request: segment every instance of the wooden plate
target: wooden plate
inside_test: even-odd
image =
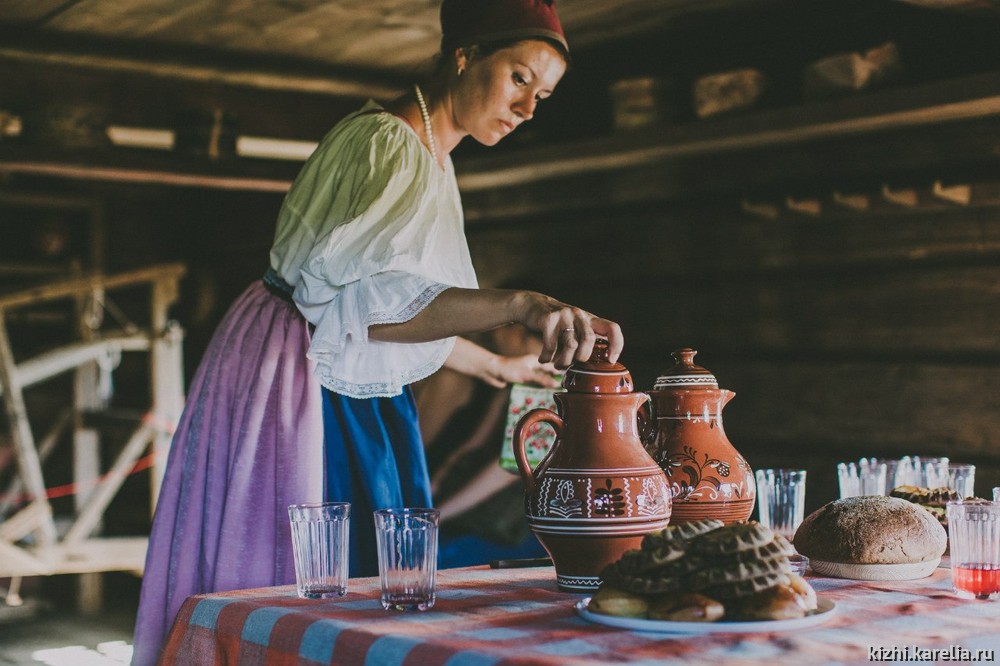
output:
[[[895,581],[919,579],[931,575],[940,563],[940,558],[924,562],[897,564],[859,564],[828,562],[816,559],[810,558],[809,563],[813,572],[820,575],[847,579],[877,581]]]

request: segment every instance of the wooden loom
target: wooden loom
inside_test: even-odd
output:
[[[151,506],[155,504],[172,433],[183,406],[182,330],[168,318],[168,308],[177,299],[178,283],[185,271],[182,264],[165,264],[114,275],[98,274],[67,279],[0,296],[0,391],[9,424],[9,436],[18,464],[18,474],[0,494],[0,578],[12,578],[7,603],[18,603],[17,589],[23,576],[120,571],[142,572],[148,539],[144,537],[97,537],[104,513],[138,459],[148,450],[152,451]],[[101,408],[96,384],[102,362],[123,352],[148,352],[151,405],[146,417],[138,424],[106,472],[100,473],[98,432],[84,426],[80,414]],[[69,299],[76,302],[78,338],[25,360],[16,361],[7,328],[13,311]],[[87,492],[78,493],[74,513],[67,529],[59,529],[46,491],[43,463],[57,445],[63,430],[73,424],[74,481]],[[75,373],[73,406],[53,423],[48,433],[37,441],[31,429],[23,391],[27,387],[69,371]],[[108,291],[150,285],[150,319],[146,330],[127,322],[122,329],[108,330],[93,320],[94,307],[102,308]],[[28,502],[18,505],[16,497],[26,497]]]

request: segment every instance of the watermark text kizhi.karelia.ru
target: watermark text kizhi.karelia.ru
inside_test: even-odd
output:
[[[915,646],[868,647],[868,660],[874,662],[898,662],[922,661],[933,662],[995,662],[995,651],[991,649],[969,649],[954,645],[947,648],[923,648]]]

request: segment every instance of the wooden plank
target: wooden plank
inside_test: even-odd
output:
[[[771,272],[745,261],[739,271],[729,272],[724,268],[730,252],[754,253],[749,243],[707,246],[691,242],[691,236],[673,227],[662,241],[663,251],[643,228],[627,243],[605,242],[599,263],[580,262],[587,250],[572,247],[563,255],[559,244],[537,247],[506,246],[494,237],[494,260],[513,263],[527,275],[559,275],[559,281],[544,285],[547,292],[620,322],[626,335],[624,359],[640,387],[651,387],[656,376],[670,365],[669,352],[679,346],[694,345],[710,358],[722,357],[726,362],[762,358],[785,364],[813,361],[833,365],[844,363],[909,366],[953,364],[962,371],[995,372],[1000,362],[996,344],[1000,321],[1000,263],[993,254],[976,257],[973,243],[966,247],[972,257],[905,267],[876,260],[858,272],[851,264],[805,272],[804,267]],[[883,403],[894,404],[905,388],[929,394],[948,389],[916,379],[872,398],[874,409],[881,411]],[[958,427],[964,423],[991,422],[991,407],[969,404],[950,421]],[[886,415],[886,421],[903,436],[920,441],[928,429],[906,418]],[[840,387],[826,385],[824,374],[818,373],[814,391],[830,400],[840,400]],[[553,230],[557,236],[597,239],[597,232],[579,227]],[[839,418],[816,415],[815,431],[840,428]],[[784,370],[755,376],[764,385],[784,385]],[[985,240],[990,225],[983,221],[966,228]],[[936,221],[949,245],[953,242],[946,219]],[[789,241],[789,254],[796,242],[775,232],[775,242]],[[836,265],[837,246],[826,260]],[[1000,216],[993,217],[992,229],[1000,229]],[[924,248],[933,254],[934,244],[924,239]],[[650,270],[631,272],[636,263]]]
[[[31,503],[37,510],[38,519],[34,527],[39,545],[48,546],[56,541],[56,531],[52,516],[52,509],[47,499],[41,465],[31,429],[20,384],[17,377],[16,368],[6,328],[6,323],[0,310],[0,385],[5,390],[2,397],[10,425],[12,438],[17,452],[19,473],[24,487],[31,497]]]
[[[506,155],[464,161],[460,166],[459,185],[463,192],[514,186],[548,179],[658,163],[665,160],[819,141],[837,137],[869,135],[896,129],[926,128],[940,124],[1000,116],[1000,73],[992,72],[949,81],[878,92],[860,97],[800,105],[712,121],[654,128],[555,147],[551,146],[510,152]]]
[[[990,15],[995,16],[1000,14],[1000,1],[996,0],[899,0],[899,1],[936,10],[944,10],[970,14],[988,16]]]
[[[34,576],[41,575],[48,575],[52,572],[49,564],[23,549],[12,544],[0,540],[0,577]]]
[[[316,61],[286,59],[276,64],[274,59],[235,57],[216,48],[219,44],[210,41],[200,46],[189,44],[186,51],[178,47],[161,44],[154,47],[144,44],[137,50],[109,46],[108,42],[73,40],[57,34],[28,30],[14,31],[0,27],[0,60],[23,66],[63,67],[72,69],[175,80],[193,84],[243,87],[265,91],[306,93],[363,100],[369,98],[388,100],[397,96],[407,87],[392,75],[375,75],[369,67],[366,76],[360,68],[371,63],[359,62],[357,70],[349,71],[346,67],[329,64],[322,68]]]
[[[74,415],[72,409],[65,409],[54,419],[48,432],[38,443],[38,453],[41,464],[44,465]],[[15,476],[0,497],[0,519],[4,518],[13,506],[18,503],[23,483],[20,476]],[[6,523],[0,523],[0,534],[4,533]]]
[[[692,155],[679,155],[654,161],[629,163],[623,155],[607,154],[591,164],[589,156],[574,162],[535,163],[527,154],[514,171],[498,170],[462,187],[467,220],[471,223],[490,220],[628,205],[670,203],[695,199],[712,200],[726,195],[737,200],[747,196],[771,195],[783,202],[786,196],[803,192],[829,192],[846,187],[878,187],[888,179],[931,183],[938,178],[991,178],[1000,172],[1000,118],[939,125],[932,128],[891,130],[865,137],[844,137],[806,142],[797,146],[762,145],[751,149]],[[531,182],[514,182],[537,171]],[[485,185],[495,176],[500,180],[493,186]]]
[[[164,185],[176,187],[191,187],[241,191],[270,192],[285,192],[291,187],[292,179],[253,178],[234,175],[212,175],[186,174],[168,170],[151,168],[103,167],[67,163],[49,162],[28,162],[10,161],[0,163],[0,174],[6,173],[90,181],[109,181],[121,183],[131,183]]]
[[[721,275],[683,286],[683,306],[663,298],[665,281],[616,284],[576,292],[572,303],[584,298],[587,307],[618,320],[628,335],[629,344],[649,349],[662,340],[698,340],[701,345],[731,350],[758,350],[780,352],[792,349],[819,356],[912,359],[926,358],[979,359],[986,363],[1000,360],[997,344],[1000,330],[1000,269],[995,266],[942,267],[919,270],[859,271],[853,275],[834,273],[791,274],[783,276]],[[632,295],[630,301],[620,298],[623,291]]]
[[[816,221],[787,216],[773,221],[747,217],[733,201],[699,206],[646,206],[532,217],[498,224],[471,225],[466,233],[481,285],[507,283],[512,277],[538,274],[540,268],[561,282],[589,289],[612,283],[630,291],[629,282],[666,284],[684,280],[692,274],[709,275],[715,280],[742,279],[749,275],[778,277],[802,274],[846,274],[878,268],[902,270],[946,264],[992,265],[1000,256],[1000,205],[961,209],[942,203],[910,211],[878,204],[864,215],[828,206]],[[600,271],[580,259],[593,254],[595,239],[600,239]],[[1000,193],[1000,183],[992,183],[992,189]]]
[[[135,334],[137,335],[120,336],[114,335],[97,341],[76,343],[45,352],[22,362],[17,365],[17,372],[22,388],[27,387],[73,369],[89,360],[95,360],[109,353],[115,353],[123,351],[147,351],[150,347],[149,335]]]
[[[66,4],[65,0],[4,0],[2,15],[3,20],[11,23],[34,22],[42,19]]]
[[[127,477],[133,465],[156,435],[152,427],[142,424],[127,441],[113,464],[89,497],[85,505],[79,511],[73,523],[62,540],[63,545],[71,547],[89,537],[100,521],[103,513]]]
[[[0,541],[0,577],[75,574],[92,572],[125,571],[141,574],[144,568],[148,539],[144,537],[104,537],[97,539],[88,539],[70,549],[59,547],[40,549],[24,549]]]
[[[165,279],[178,279],[186,273],[184,264],[174,263],[153,266],[111,275],[95,274],[39,286],[0,296],[0,310],[38,303],[44,300],[52,300],[70,297],[79,294],[84,294],[99,288],[110,290],[120,287]]]
[[[147,537],[103,537],[88,539],[71,547],[65,547],[60,550],[62,558],[54,568],[54,573],[74,573],[120,571],[127,571],[140,574],[144,568],[148,541]]]
[[[44,502],[32,502],[27,504],[17,512],[2,522],[0,522],[0,540],[14,543],[23,539],[46,524],[52,522],[52,515],[51,508]]]

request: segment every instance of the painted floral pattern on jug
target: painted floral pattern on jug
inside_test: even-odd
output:
[[[528,515],[543,518],[608,518],[634,516],[658,516],[669,515],[669,497],[673,494],[663,476],[606,477],[597,480],[585,477],[573,478],[550,477],[542,481],[533,511],[529,510]]]
[[[583,500],[579,498],[574,498],[574,484],[572,480],[559,480],[556,492],[556,497],[551,500],[548,506],[549,510],[548,513],[557,517],[566,518],[577,516],[581,516],[583,512],[582,508]],[[546,515],[543,511],[540,515]]]
[[[664,462],[663,467],[669,479],[673,498],[680,500],[703,499],[749,499],[755,497],[755,485],[751,468],[741,454],[734,454],[734,461],[737,469],[734,475],[730,464],[726,461],[711,457],[706,453],[702,453],[702,460],[698,461],[698,453],[690,446],[683,446],[681,452],[669,454]]]
[[[593,503],[594,505],[594,513],[599,516],[607,516],[607,517],[624,515],[626,503],[623,497],[623,490],[619,487],[614,487],[612,479],[608,478],[605,481],[605,487],[600,487],[596,489]]]

